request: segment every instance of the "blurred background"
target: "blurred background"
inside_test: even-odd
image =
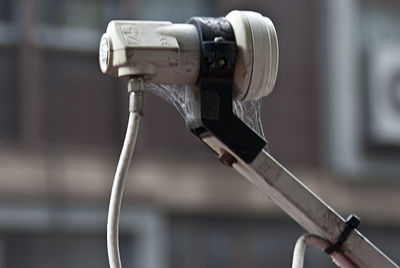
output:
[[[102,75],[98,65],[98,43],[111,19],[148,19],[184,22],[193,16],[224,16],[232,9],[253,10],[271,18],[277,30],[280,48],[280,66],[275,91],[263,101],[262,119],[271,154],[343,216],[354,213],[361,217],[360,231],[396,262],[400,263],[400,5],[398,0],[291,0],[271,1],[249,0],[68,0],[0,0],[0,267],[107,267],[105,232],[109,194],[127,122],[127,102],[126,81]],[[122,208],[121,229],[122,260],[125,267],[159,268],[165,267],[290,267],[295,241],[304,231],[266,197],[232,170],[220,165],[215,156],[190,133],[175,108],[150,93],[145,98],[145,117],[142,124]],[[310,249],[306,256],[305,267],[335,267],[323,253]]]

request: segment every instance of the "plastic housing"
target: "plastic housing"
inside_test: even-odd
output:
[[[198,82],[201,59],[200,50],[200,43],[198,33],[193,24],[174,24],[170,22],[148,21],[111,21],[101,39],[99,51],[99,61],[102,72],[119,77],[126,76],[143,76],[147,81],[158,84],[194,85]],[[279,54],[277,37],[275,29],[270,19],[258,13],[249,11],[232,11],[225,17],[231,25],[235,36],[237,48],[237,58],[235,63],[233,97],[235,99],[245,101],[256,100],[268,95],[274,87],[277,75]]]

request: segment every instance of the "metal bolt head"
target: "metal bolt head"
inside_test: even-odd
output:
[[[214,40],[214,42],[219,43],[224,42],[225,41],[223,37],[219,36],[220,37],[215,37]]]
[[[145,83],[142,77],[133,77],[129,79],[128,86],[128,92],[132,92],[145,91]]]
[[[233,156],[228,152],[224,150],[221,150],[221,151],[218,158],[220,162],[229,167],[232,167],[233,164],[237,162],[236,158]]]
[[[221,58],[219,59],[218,60],[218,65],[221,67],[225,66],[226,62],[225,59]]]

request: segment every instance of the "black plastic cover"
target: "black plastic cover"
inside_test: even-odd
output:
[[[264,140],[237,117],[232,110],[232,97],[234,69],[236,54],[236,46],[234,34],[230,23],[224,18],[194,17],[188,22],[195,25],[198,31],[201,44],[201,63],[199,79],[200,91],[200,101],[199,114],[195,114],[193,119],[186,123],[191,131],[200,138],[204,137],[211,134],[217,138],[245,162],[251,163],[266,144]]]

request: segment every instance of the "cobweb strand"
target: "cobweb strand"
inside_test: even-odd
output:
[[[233,110],[234,114],[261,137],[266,140],[261,119],[261,99],[256,101],[233,101]],[[191,112],[189,107],[185,104],[185,91],[190,89],[186,86],[164,85],[158,85],[149,83],[151,84],[147,84],[147,89],[163,99],[174,106],[178,111],[184,118]]]

